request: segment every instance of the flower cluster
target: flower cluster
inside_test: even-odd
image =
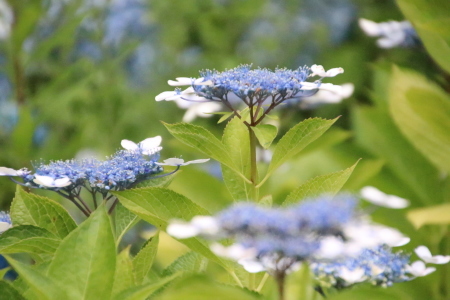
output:
[[[420,40],[417,33],[412,25],[409,21],[403,21],[401,22],[393,21],[378,23],[365,19],[359,19],[359,25],[366,34],[371,37],[380,37],[377,41],[378,47],[383,48],[406,47],[411,47],[415,46],[420,45]]]
[[[199,103],[210,102],[219,103],[235,112],[237,111],[236,105],[244,104],[251,108],[256,106],[258,111],[262,110],[262,115],[259,120],[254,120],[253,123],[259,123],[266,113],[285,101],[295,99],[306,99],[321,90],[339,94],[342,87],[328,83],[322,83],[322,79],[326,77],[333,77],[345,71],[341,68],[334,68],[327,71],[320,65],[314,65],[310,67],[300,67],[294,71],[285,68],[275,69],[274,71],[264,68],[251,69],[251,65],[242,65],[233,69],[220,72],[213,70],[205,70],[200,72],[201,78],[193,78],[179,77],[176,81],[168,80],[169,85],[176,86],[191,86],[184,90],[178,88],[173,91],[164,92],[156,96],[156,101],[176,101],[180,107],[187,108],[193,105],[183,104],[183,100],[196,104],[196,108],[201,109]],[[204,106],[211,112],[220,110],[222,106]],[[320,78],[312,82],[307,80],[316,76]],[[268,106],[265,110],[261,108],[263,104]]]
[[[176,172],[180,166],[208,161],[208,159],[196,160],[188,162],[177,158],[166,159],[164,163],[158,163],[159,153],[162,149],[160,145],[162,140],[160,136],[146,139],[137,144],[128,140],[122,140],[121,145],[126,150],[120,150],[103,161],[93,158],[78,160],[55,161],[47,164],[41,162],[36,164],[34,173],[26,169],[16,170],[0,166],[0,176],[8,176],[17,183],[26,187],[52,190],[72,201],[81,210],[88,216],[90,209],[81,198],[80,192],[83,187],[91,194],[96,207],[96,194],[100,194],[105,200],[111,199],[108,192],[126,190],[147,179],[156,178],[155,174],[161,173],[164,165],[177,166]],[[21,182],[11,177],[21,177]],[[172,173],[157,176],[166,176]]]
[[[236,243],[228,247],[223,246],[218,243],[213,245],[212,250],[218,254],[236,260],[250,272],[257,272],[265,270],[271,273],[285,272],[295,267],[298,262],[307,261],[311,262],[357,255],[366,249],[376,247],[383,244],[393,247],[405,244],[410,240],[396,230],[391,228],[371,223],[362,213],[356,210],[357,201],[355,197],[343,194],[335,197],[323,196],[316,199],[305,201],[293,206],[281,208],[267,208],[248,203],[236,205],[225,210],[214,217],[197,216],[188,223],[175,221],[168,227],[168,233],[177,238],[186,238],[199,235],[215,239],[222,239],[229,238],[234,239]]]

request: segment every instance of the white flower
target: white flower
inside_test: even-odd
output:
[[[380,245],[385,244],[391,247],[395,247],[402,246],[408,243],[410,239],[397,230],[386,226],[372,224],[366,221],[359,222],[353,222],[344,227],[344,236],[349,240],[345,242],[346,247],[345,250],[347,255],[358,255],[360,251],[366,248],[372,248]]]
[[[240,244],[233,244],[229,246],[224,246],[221,244],[217,243],[213,243],[210,248],[216,254],[220,256],[228,258],[236,261],[243,260],[252,260],[256,259],[256,250],[253,248],[246,248],[244,247]]]
[[[12,224],[7,222],[0,222],[0,234],[4,232],[12,227]]]
[[[219,226],[215,218],[210,216],[196,216],[189,222],[176,221],[171,222],[167,228],[167,233],[172,236],[179,239],[183,239],[193,237],[201,234],[206,235],[210,235],[212,236],[217,234],[219,230]]]
[[[345,243],[340,239],[336,237],[332,236],[327,236],[320,241],[320,247],[316,255],[317,255],[318,258],[333,259],[334,259],[340,256],[344,253],[345,247]]]
[[[435,271],[437,269],[433,267],[426,268],[425,263],[421,261],[417,261],[409,265],[406,266],[406,271],[416,277],[420,277],[425,276]]]
[[[191,122],[197,117],[201,117],[206,118],[211,117],[214,115],[212,113],[220,111],[222,109],[222,105],[216,102],[191,102],[183,100],[181,101],[191,104],[187,109],[186,112],[183,117],[182,121],[185,122]],[[178,100],[177,103],[178,105]]]
[[[353,93],[354,89],[354,85],[351,83],[347,83],[340,86],[341,88],[337,88],[333,90],[327,90],[327,86],[321,89],[319,86],[319,91],[315,94],[311,96],[302,98],[299,106],[303,109],[309,109],[313,108],[318,105],[328,103],[340,103],[344,99],[350,97]],[[326,85],[325,83],[321,85]]]
[[[179,158],[170,158],[165,160],[164,159],[164,163],[155,163],[158,165],[178,166],[183,166],[191,164],[204,163],[210,160],[211,159],[201,159],[184,162],[184,160]]]
[[[352,284],[364,281],[366,277],[364,273],[364,269],[360,268],[357,268],[353,270],[349,270],[349,269],[345,267],[341,267],[339,270],[339,277],[346,281],[348,284]]]
[[[132,151],[141,150],[143,155],[152,155],[160,151],[161,151],[162,147],[158,146],[161,144],[162,140],[161,136],[157,136],[152,138],[148,138],[142,141],[137,144],[129,140],[124,139],[121,142],[122,147],[127,150]]]
[[[310,75],[311,77],[315,76],[326,77],[334,77],[339,74],[344,73],[344,69],[342,68],[334,68],[330,69],[327,71],[326,72],[322,65],[312,65],[311,68],[312,74]]]
[[[177,86],[196,85],[210,85],[214,84],[209,80],[204,82],[204,78],[199,78],[195,79],[195,78],[182,77],[178,77],[177,79],[176,77],[176,81],[170,80],[168,82],[169,85],[173,86]]]
[[[408,36],[408,32],[412,32],[414,29],[410,22],[406,21],[399,22],[393,21],[378,23],[365,19],[360,18],[359,22],[359,26],[368,36],[375,37],[380,37],[377,41],[377,45],[381,48],[391,48],[399,46],[403,44]]]
[[[266,270],[265,266],[262,263],[255,259],[241,259],[237,261],[247,272],[252,273],[258,273]]]
[[[0,176],[20,176],[20,170],[15,170],[11,168],[4,167],[0,167]]]
[[[72,183],[68,177],[58,178],[60,179],[55,179],[52,177],[48,176],[34,175],[35,177],[36,178],[32,180],[37,184],[40,185],[47,187],[57,187],[55,188],[61,187],[65,187],[71,185]]]
[[[12,24],[14,19],[13,12],[11,8],[8,4],[7,1],[1,0],[0,3],[0,40],[4,40],[8,38],[9,38],[11,31]]]
[[[365,186],[367,187],[362,188],[360,193],[361,193],[362,198],[376,205],[396,209],[401,209],[409,206],[409,201],[394,195],[388,195],[382,192],[374,187],[370,186]]]
[[[446,256],[440,255],[432,256],[432,255],[429,249],[425,246],[420,246],[415,249],[415,253],[417,254],[420,259],[427,263],[440,264],[445,264],[449,262],[450,260],[450,256]]]

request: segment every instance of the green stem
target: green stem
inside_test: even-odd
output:
[[[275,278],[277,283],[278,288],[279,300],[283,300],[285,299],[284,294],[285,289],[284,285],[285,281],[285,272],[279,272],[276,276]]]
[[[252,192],[253,201],[258,202],[259,200],[258,176],[257,164],[256,155],[256,150],[257,140],[256,136],[254,132],[250,126],[248,126],[250,143],[250,162],[251,166],[250,177]]]

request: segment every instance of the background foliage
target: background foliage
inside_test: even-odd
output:
[[[374,216],[379,222],[398,228],[414,239],[404,250],[411,251],[418,245],[427,244],[434,253],[450,253],[449,221],[450,116],[450,2],[443,0],[354,1],[346,0],[288,0],[280,1],[258,0],[112,1],[70,1],[64,6],[61,1],[11,0],[15,18],[10,38],[0,42],[0,165],[13,168],[30,167],[33,161],[72,158],[83,150],[102,157],[116,150],[122,138],[138,141],[150,136],[163,135],[165,157],[184,155],[184,159],[197,158],[200,153],[173,138],[160,120],[171,124],[180,121],[184,112],[173,103],[156,103],[153,97],[167,89],[166,80],[182,76],[198,77],[198,70],[205,68],[221,70],[244,63],[273,68],[277,66],[295,68],[301,65],[321,64],[327,68],[342,67],[346,70],[333,83],[353,82],[356,89],[354,95],[342,103],[305,111],[290,107],[277,110],[280,122],[276,142],[295,124],[308,117],[339,118],[331,129],[278,169],[262,189],[262,194],[271,194],[273,203],[281,204],[290,192],[306,182],[321,184],[317,176],[345,170],[361,159],[342,188],[356,193],[364,185],[374,185],[385,191],[411,200],[411,207],[406,211],[378,210]],[[258,299],[251,292],[218,283],[196,272],[205,269],[221,282],[230,283],[230,278],[216,265],[228,266],[217,257],[209,257],[215,264],[206,264],[204,259],[164,234],[158,235],[140,247],[153,234],[151,227],[141,222],[122,239],[119,256],[114,256],[117,239],[134,220],[122,206],[124,225],[113,234],[102,210],[75,230],[76,224],[58,203],[43,199],[50,210],[61,212],[61,219],[52,227],[45,222],[45,214],[21,216],[21,225],[14,230],[37,235],[25,244],[0,244],[1,254],[13,253],[33,245],[33,259],[45,262],[45,255],[56,253],[54,262],[40,265],[49,277],[39,277],[36,270],[20,262],[11,261],[12,266],[26,275],[14,287],[27,295],[45,295],[52,299],[79,299],[81,289],[92,292],[91,297],[110,291],[118,299],[131,299],[143,290],[156,291],[168,281],[176,279],[172,286],[155,297],[163,299],[200,299],[185,287],[199,286],[205,299],[222,289],[227,298]],[[222,183],[218,162],[212,162],[205,167],[190,167],[177,175],[169,188],[196,202],[185,204],[214,213],[233,202],[234,198],[246,198],[245,193],[230,194]],[[367,287],[352,289],[331,299],[425,299],[448,299],[450,295],[450,267],[444,266],[431,276],[383,290]],[[356,24],[359,17],[380,21],[409,19],[418,32],[424,47],[383,50],[375,47],[374,40],[365,36]],[[11,211],[32,205],[28,198],[46,196],[41,190],[36,196],[28,196],[7,180],[0,180],[0,201],[2,209],[8,210],[15,195]],[[96,281],[78,282],[86,276],[80,270],[72,277],[75,267],[92,263],[92,267],[107,270],[114,260],[115,266]],[[170,212],[165,220],[156,220],[150,211],[132,210],[143,219],[157,226],[165,226],[169,218],[177,217],[189,219],[190,215]],[[194,123],[207,127],[217,138],[227,123],[217,124],[218,116],[207,119],[197,118]],[[62,289],[52,290],[49,281],[63,278],[70,285],[79,284],[73,295]],[[93,252],[92,256],[79,254],[61,274],[53,265],[67,263],[67,253],[83,253],[85,247]],[[97,227],[100,236],[88,238],[82,232]],[[135,289],[123,290],[119,282],[129,282]],[[151,258],[146,264],[141,263],[143,250]],[[94,252],[100,248],[107,254],[97,258]],[[225,147],[231,147],[233,140],[221,139]],[[308,294],[307,290],[291,292],[293,299],[300,293]],[[191,240],[189,247],[205,247]],[[193,275],[178,278],[180,272]],[[295,274],[306,283],[305,275]],[[275,289],[269,281],[266,288]],[[151,269],[135,269],[152,265]],[[60,201],[71,210],[70,204]],[[289,288],[295,290],[295,281]]]

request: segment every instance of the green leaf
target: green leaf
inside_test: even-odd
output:
[[[234,112],[226,112],[228,113],[224,113],[222,117],[221,117],[217,123],[218,124],[219,124],[225,121],[229,118],[234,115]]]
[[[51,278],[40,272],[34,267],[27,265],[6,257],[9,263],[19,275],[29,286],[34,295],[39,299],[46,300],[53,300],[70,299],[67,292],[68,288],[61,285],[58,281]]]
[[[65,238],[57,250],[48,270],[48,277],[58,282],[61,286],[65,286],[69,297],[63,299],[107,299],[110,297],[115,274],[116,258],[116,252],[114,238],[110,221],[104,206],[100,206],[91,216]]]
[[[286,300],[309,299],[313,299],[317,293],[314,289],[314,283],[315,285],[314,279],[310,270],[307,264],[302,264],[302,267],[297,271],[288,275],[285,286]]]
[[[406,17],[412,22],[416,29],[420,38],[428,52],[437,63],[450,74],[450,60],[448,59],[450,56],[450,32],[449,34],[450,18],[448,13],[450,10],[450,2],[446,0],[397,0],[398,5]]]
[[[1,290],[0,296],[0,300],[25,300],[25,298],[21,296],[19,292],[16,290],[9,284],[5,281],[0,281],[0,292]]]
[[[223,143],[219,140],[210,132],[206,128],[199,126],[186,123],[168,124],[163,122],[164,126],[168,129],[171,134],[179,140],[187,145],[192,147],[225,165],[238,172],[229,154],[228,155],[227,149]]]
[[[441,224],[446,225],[450,224],[450,204],[449,203],[427,207],[410,210],[407,213],[407,217],[410,222],[415,226],[413,227],[419,228],[424,225],[435,224]]]
[[[319,118],[312,118],[303,121],[291,128],[280,140],[277,144],[273,154],[272,160],[270,164],[266,175],[261,184],[269,177],[271,173],[289,159],[298,153],[304,148],[322,135],[326,131],[330,128],[332,124],[336,122],[338,118],[327,120]]]
[[[131,247],[127,247],[117,256],[116,267],[112,292],[112,295],[116,295],[121,292],[127,289],[135,286],[135,280],[133,272],[133,263],[131,259],[129,251]]]
[[[76,223],[64,208],[58,203],[48,198],[25,192],[22,187],[18,186],[16,192],[15,197],[11,205],[11,209],[10,213],[14,225],[34,225],[45,229],[53,233],[59,237],[63,238],[68,235],[71,231],[77,227]]]
[[[0,235],[0,253],[4,254],[9,253],[20,253],[51,254],[55,252],[61,241],[57,236],[43,228],[37,227],[30,225],[21,225],[11,228]]]
[[[124,234],[135,225],[138,223],[139,219],[137,215],[131,212],[127,209],[119,202],[116,206],[115,211],[115,226],[116,244],[119,244]]]
[[[146,276],[150,270],[152,266],[157,252],[159,241],[159,235],[158,233],[148,240],[141,249],[138,254],[134,257],[133,262],[134,271],[135,279],[137,284],[142,284]]]
[[[182,278],[173,284],[162,293],[157,295],[154,299],[163,300],[177,300],[181,299],[186,300],[228,300],[232,299],[247,300],[263,299],[259,294],[242,288],[221,284],[213,281],[205,276],[196,275],[194,276]]]
[[[149,187],[167,187],[170,185],[174,178],[178,173],[176,173],[162,177],[152,179],[152,178],[149,179],[142,182],[137,185],[136,184],[136,188]]]
[[[291,192],[284,201],[281,205],[288,205],[297,203],[304,199],[316,197],[322,194],[335,195],[339,192],[350,176],[355,168],[359,161],[359,159],[355,164],[348,168],[344,170],[324,175],[318,176],[309,180],[296,189]]]
[[[194,272],[201,272],[205,270],[207,265],[207,260],[201,255],[195,252],[188,252],[177,259],[162,272],[163,277],[169,276],[177,273]]]
[[[278,129],[276,126],[268,124],[260,124],[255,127],[251,127],[261,145],[264,149],[268,149],[277,135],[278,131]]]
[[[144,220],[152,224],[158,228],[165,231],[170,220],[174,219],[189,220],[198,215],[210,215],[210,213],[184,196],[173,191],[163,188],[156,187],[154,188],[145,188],[122,191],[113,193],[121,202],[124,206]],[[211,251],[206,243],[197,238],[180,239],[179,241],[191,249],[201,254],[229,270],[229,266],[225,261],[218,257]]]
[[[116,300],[143,300],[147,299],[150,295],[164,286],[180,275],[178,274],[171,275],[173,276],[166,277],[155,283],[151,283],[144,285],[130,288],[122,292],[112,299]]]
[[[259,204],[266,207],[271,208],[273,204],[273,199],[272,195],[266,195],[264,196],[260,199]]]
[[[249,132],[247,127],[238,117],[234,117],[227,125],[223,133],[222,141],[240,173],[249,179],[250,175],[250,149]],[[243,200],[251,200],[250,190],[250,186],[240,175],[230,168],[223,164],[222,165],[222,172],[224,181],[229,191],[233,198],[238,201]]]
[[[421,75],[414,72],[404,70],[394,67],[391,81],[390,96],[390,112],[392,117],[400,130],[411,143],[431,162],[440,170],[450,172],[450,134],[450,97],[444,91]]]

